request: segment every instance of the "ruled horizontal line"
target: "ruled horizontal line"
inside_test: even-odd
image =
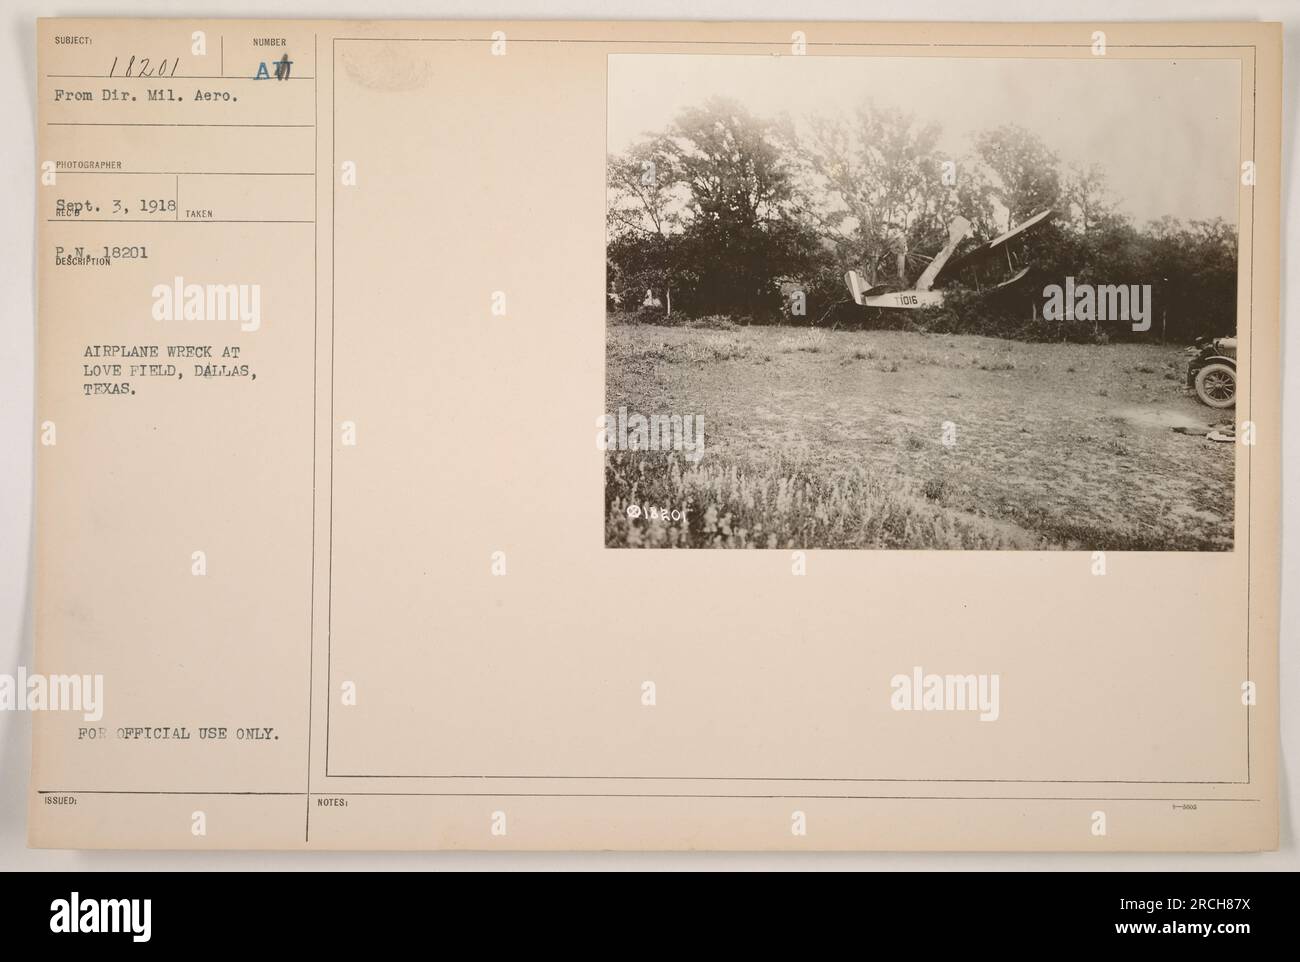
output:
[[[743,781],[871,783],[950,784],[1045,784],[1122,785],[1205,785],[1246,786],[1250,781],[1205,780],[1105,779],[911,778],[872,778],[809,776],[715,776],[621,775],[500,775],[443,773],[434,775],[397,773],[339,773],[326,771],[326,778],[349,779],[437,779],[567,781],[702,781],[735,782]]]
[[[238,123],[172,123],[100,122],[47,122],[47,126],[99,126],[122,127],[206,127],[229,128],[301,128],[310,129],[314,128],[315,124],[260,124]]]
[[[55,173],[59,175],[70,174],[103,175],[101,174],[120,175],[186,176],[297,176],[308,177],[315,176],[315,172],[280,172],[258,171],[132,171],[114,170],[68,169],[56,168]]]
[[[39,795],[177,795],[181,796],[212,795],[273,796],[301,797],[306,794],[300,791],[181,791],[159,790],[38,790]]]
[[[510,36],[510,43],[620,45],[788,47],[790,38],[775,38],[771,40],[681,39],[589,38],[521,38]],[[895,42],[813,41],[805,41],[807,47],[942,48],[990,48],[1090,50],[1092,42],[1069,43],[961,42]],[[335,41],[492,44],[492,37],[410,37],[341,36],[330,38]],[[1124,44],[1108,43],[1108,49],[1255,49],[1253,44]]]
[[[47,223],[110,223],[133,224],[177,224],[181,223],[192,224],[239,223],[270,224],[314,224],[315,220],[271,219],[267,220],[253,219],[220,219],[194,218],[165,220],[159,219],[111,219],[89,218],[47,218]]]
[[[1166,803],[1215,802],[1260,803],[1259,798],[1215,798],[1104,796],[999,796],[917,795],[853,795],[785,793],[771,794],[638,793],[540,793],[496,792],[310,792],[114,790],[38,790],[39,795],[144,795],[167,796],[264,796],[287,797],[452,797],[456,798],[495,797],[528,798],[615,798],[729,799],[744,800],[801,799],[858,801],[862,800],[1009,801],[1017,802],[1038,801],[1066,802],[1081,801],[1121,801]]]
[[[284,80],[299,80],[303,81],[317,79],[310,76],[291,76],[287,78],[262,78],[246,76],[195,75],[159,77],[153,76],[130,76],[77,75],[47,74],[45,79],[85,79],[108,80],[144,80],[159,81],[182,80],[259,80],[263,82],[280,82]]]
[[[571,798],[609,798],[737,799],[768,800],[774,799],[861,800],[1015,801],[1035,801],[1071,802],[1078,801],[1123,801],[1173,803],[1186,802],[1243,802],[1258,803],[1261,799],[1220,798],[1077,796],[974,796],[920,795],[852,795],[787,793],[773,794],[705,794],[683,793],[510,793],[476,792],[442,793],[414,792],[316,792],[313,797],[452,797]]]

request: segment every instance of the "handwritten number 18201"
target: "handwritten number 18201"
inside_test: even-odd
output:
[[[116,73],[119,63],[119,58],[115,56],[108,76],[169,78],[175,76],[179,65],[179,57],[169,60],[165,58],[153,63],[150,58],[138,58],[132,55],[125,64],[124,72],[120,75]]]

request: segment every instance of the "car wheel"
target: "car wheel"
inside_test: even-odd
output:
[[[1195,390],[1198,397],[1204,404],[1214,408],[1226,408],[1235,405],[1236,383],[1236,372],[1234,367],[1219,361],[1205,365],[1198,371],[1195,380]]]

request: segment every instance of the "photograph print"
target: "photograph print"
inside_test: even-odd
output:
[[[1243,182],[1239,64],[1216,59],[1008,58],[616,54],[609,57],[607,150],[606,397],[595,431],[605,464],[606,547],[1232,551],[1237,448],[1238,208]]]

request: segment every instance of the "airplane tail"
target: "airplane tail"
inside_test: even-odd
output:
[[[850,269],[844,276],[845,283],[848,288],[854,302],[860,306],[864,304],[864,299],[867,288],[856,271]]]
[[[936,255],[916,282],[915,289],[919,291],[926,291],[930,290],[937,276],[962,240],[967,236],[971,229],[970,221],[959,215],[951,221],[948,229],[949,239],[941,251]]]
[[[853,270],[849,270],[844,277],[845,282],[855,303],[861,306],[866,304],[867,299],[880,294],[890,289],[888,285],[882,284],[868,286],[857,272]]]

